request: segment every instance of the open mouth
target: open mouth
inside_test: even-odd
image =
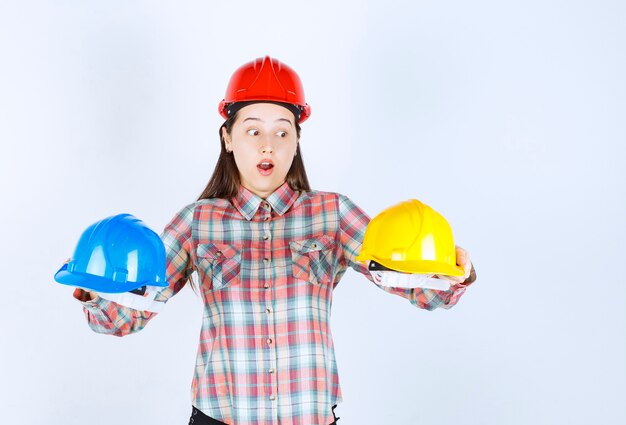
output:
[[[263,170],[268,170],[273,168],[275,166],[271,163],[267,162],[262,162],[258,164],[257,167]]]
[[[274,164],[269,160],[262,160],[258,165],[257,163],[257,167],[262,175],[267,175],[271,174]]]

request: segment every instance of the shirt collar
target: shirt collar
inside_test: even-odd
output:
[[[299,193],[291,188],[286,181],[284,183],[265,199],[265,200],[275,212],[282,216],[293,204],[297,200]],[[232,198],[232,203],[237,209],[247,220],[252,220],[263,200],[262,198],[247,189],[241,184],[238,194]]]

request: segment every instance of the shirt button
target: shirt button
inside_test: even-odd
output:
[[[266,308],[266,311],[268,314],[271,313],[272,309],[271,311],[271,308],[267,307],[269,308]]]
[[[272,368],[271,368],[267,371],[271,374],[274,373],[274,369]]]
[[[264,241],[265,240],[267,240],[271,237],[267,234],[263,236]]]
[[[275,395],[272,394],[269,398],[271,399],[269,400],[275,400],[276,396],[275,398]]]
[[[268,345],[272,343],[272,339],[270,338],[269,337],[266,341]]]
[[[265,216],[267,217],[264,217],[264,221],[268,221],[270,217],[269,216]]]
[[[265,289],[269,288],[269,284],[267,283],[265,283],[264,286],[264,288],[267,288]]]
[[[266,264],[270,262],[270,259],[266,257],[266,258],[263,259],[263,260]]]
[[[263,205],[263,207],[267,209],[269,208],[269,204],[266,202],[264,202]]]

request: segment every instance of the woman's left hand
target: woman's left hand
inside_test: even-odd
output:
[[[468,251],[458,246],[455,246],[456,254],[456,259],[457,265],[463,267],[464,271],[464,275],[462,276],[435,275],[433,277],[449,281],[453,285],[462,283],[466,281],[470,276],[472,269],[472,265]]]

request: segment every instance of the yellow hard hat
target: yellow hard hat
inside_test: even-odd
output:
[[[464,268],[457,266],[455,247],[451,228],[445,218],[430,207],[415,199],[411,199],[385,209],[370,221],[366,229],[360,253],[355,260],[362,262],[371,260],[381,264],[389,269],[406,273],[435,274],[454,276],[464,276]]]

